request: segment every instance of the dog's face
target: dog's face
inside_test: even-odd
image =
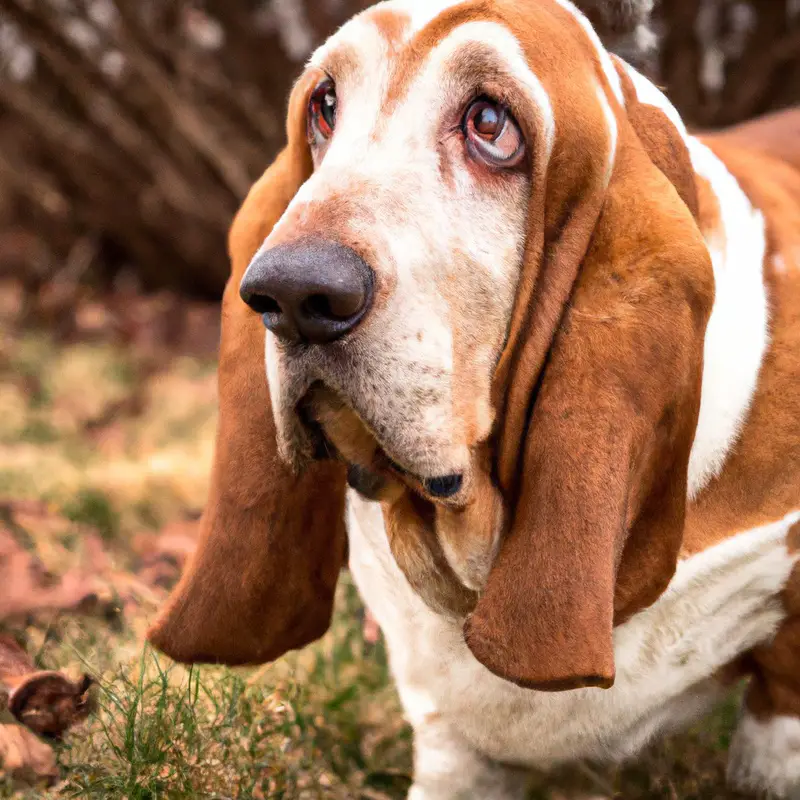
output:
[[[522,260],[529,190],[528,141],[514,110],[524,106],[526,120],[537,120],[537,133],[546,132],[547,112],[532,103],[541,92],[512,34],[497,23],[475,22],[456,25],[439,37],[424,35],[425,22],[436,14],[436,3],[391,2],[367,11],[346,25],[313,56],[309,70],[308,132],[315,170],[263,245],[262,253],[278,247],[306,248],[313,254],[332,241],[353,250],[368,267],[369,306],[355,327],[334,340],[321,343],[267,333],[268,372],[281,449],[291,459],[310,446],[302,419],[314,418],[344,458],[386,479],[406,479],[455,500],[469,493],[472,451],[489,436],[493,423],[492,376],[506,336]],[[415,46],[428,50],[422,57],[415,57]]]
[[[224,298],[220,380],[220,433],[203,545],[154,634],[156,643],[183,658],[262,661],[319,635],[329,614],[336,571],[343,557],[343,473],[326,456],[348,463],[351,485],[382,501],[390,549],[410,584],[433,609],[465,619],[465,640],[481,663],[500,675],[527,686],[609,685],[613,678],[612,624],[656,598],[673,572],[682,536],[688,457],[697,416],[704,331],[713,292],[707,251],[692,216],[693,172],[680,134],[661,111],[640,108],[630,80],[568,0],[397,0],[375,6],[346,25],[316,53],[290,98],[287,147],[250,193],[230,231],[233,274]],[[208,587],[226,586],[224,614]]]
[[[548,170],[556,136],[555,108],[562,112],[581,98],[580,124],[568,119],[572,151],[583,149],[594,156],[585,185],[607,185],[613,165],[618,127],[611,106],[619,79],[582,17],[568,4],[544,1],[528,26],[537,34],[540,63],[554,65],[562,52],[573,53],[570,84],[541,78],[508,23],[514,4],[463,2],[459,0],[395,0],[372,7],[348,23],[314,54],[298,85],[313,170],[254,257],[241,284],[242,297],[263,316],[266,327],[266,364],[280,453],[299,467],[310,458],[336,456],[350,465],[350,484],[372,499],[384,500],[392,549],[410,582],[434,609],[461,615],[471,609],[491,569],[502,528],[505,506],[492,478],[491,436],[504,389],[495,374],[508,337],[524,260],[545,226],[543,202],[542,184],[560,177]],[[582,83],[590,93],[573,90]]]

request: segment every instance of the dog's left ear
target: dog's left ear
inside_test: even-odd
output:
[[[676,190],[681,175],[664,176],[673,168],[692,170],[687,157],[679,164],[648,151],[663,139],[650,130],[647,143],[625,113],[620,110],[614,171],[608,176],[608,134],[597,116],[598,133],[589,141],[604,142],[603,148],[588,148],[586,133],[562,124],[549,164],[559,166],[553,176],[534,166],[525,258],[508,341],[496,373],[502,411],[496,470],[512,518],[483,593],[465,627],[466,642],[478,660],[495,674],[526,687],[548,690],[611,685],[615,679],[612,626],[656,600],[674,573],[683,534],[689,456],[699,409],[705,329],[713,299],[713,276],[707,250],[690,210]],[[581,127],[593,124],[586,112]]]
[[[329,626],[337,577],[347,554],[344,521],[345,476],[341,464],[312,463],[300,477],[279,458],[264,361],[265,330],[258,315],[248,308],[239,296],[239,285],[249,262],[313,169],[306,137],[306,107],[315,76],[307,75],[295,86],[289,106],[287,146],[251,190],[234,220],[229,239],[232,272],[223,297],[219,374],[220,411],[210,493],[202,521],[199,548],[148,636],[152,644],[168,655],[182,662],[218,662],[235,665],[268,662],[321,636]]]

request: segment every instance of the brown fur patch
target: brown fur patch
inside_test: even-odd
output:
[[[746,700],[747,707],[757,718],[764,719],[774,715],[784,715],[800,717],[800,671],[797,666],[800,662],[800,617],[795,616],[783,624],[771,643],[757,648],[752,653],[752,677]]]
[[[485,0],[474,0],[444,11],[436,17],[406,45],[404,49],[398,53],[392,68],[392,74],[386,96],[384,111],[387,116],[391,115],[406,95],[430,53],[455,28],[468,22],[493,18],[491,4]]]
[[[404,11],[379,7],[368,11],[364,16],[377,28],[392,50],[398,49],[405,41],[408,35],[411,22],[409,14]]]

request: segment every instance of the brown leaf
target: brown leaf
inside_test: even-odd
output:
[[[70,727],[86,718],[91,710],[92,702],[89,691],[93,682],[89,675],[84,675],[77,681],[72,681],[59,672],[38,670],[22,647],[10,637],[0,635],[0,688],[7,699],[7,709],[17,721],[39,735],[51,738],[60,738]]]
[[[29,674],[9,696],[9,710],[20,723],[38,735],[59,740],[69,728],[86,719],[94,705],[89,691],[94,681],[87,675],[83,675],[79,681],[73,682],[60,673],[42,671]]]
[[[50,784],[59,777],[54,753],[50,746],[36,735],[58,740],[70,727],[86,718],[92,707],[92,699],[89,692],[93,680],[85,674],[75,683],[59,672],[38,670],[24,649],[11,637],[0,635],[0,693],[6,718],[9,714],[18,724],[0,724],[0,758],[4,771],[15,778],[30,781],[46,780]]]
[[[28,729],[15,725],[0,725],[0,761],[2,761],[4,771],[12,775],[15,779],[33,782],[44,779],[48,784],[53,782],[59,777],[54,752],[50,746],[39,739]]]
[[[59,576],[53,574],[45,568],[38,554],[23,547],[15,533],[23,537],[30,537],[29,529],[45,529],[56,522],[63,524],[64,520],[47,513],[42,507],[17,502],[4,504],[0,518],[0,585],[4,586],[0,597],[0,620],[50,610],[87,610],[95,606],[99,598],[109,594],[106,588],[102,583],[90,564],[88,569],[71,569]],[[87,533],[85,539],[93,535]]]
[[[97,582],[92,576],[78,571],[70,571],[59,578],[48,572],[34,555],[22,549],[8,532],[0,530],[0,583],[4,588],[0,598],[0,619],[46,610],[75,610],[83,608],[97,600]]]

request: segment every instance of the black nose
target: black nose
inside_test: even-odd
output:
[[[245,303],[262,315],[265,326],[284,341],[305,341],[322,344],[335,340],[354,328],[364,316],[371,304],[373,292],[373,272],[354,250],[338,243],[322,239],[309,239],[273,248],[257,254],[246,270],[240,286],[240,294]]]

